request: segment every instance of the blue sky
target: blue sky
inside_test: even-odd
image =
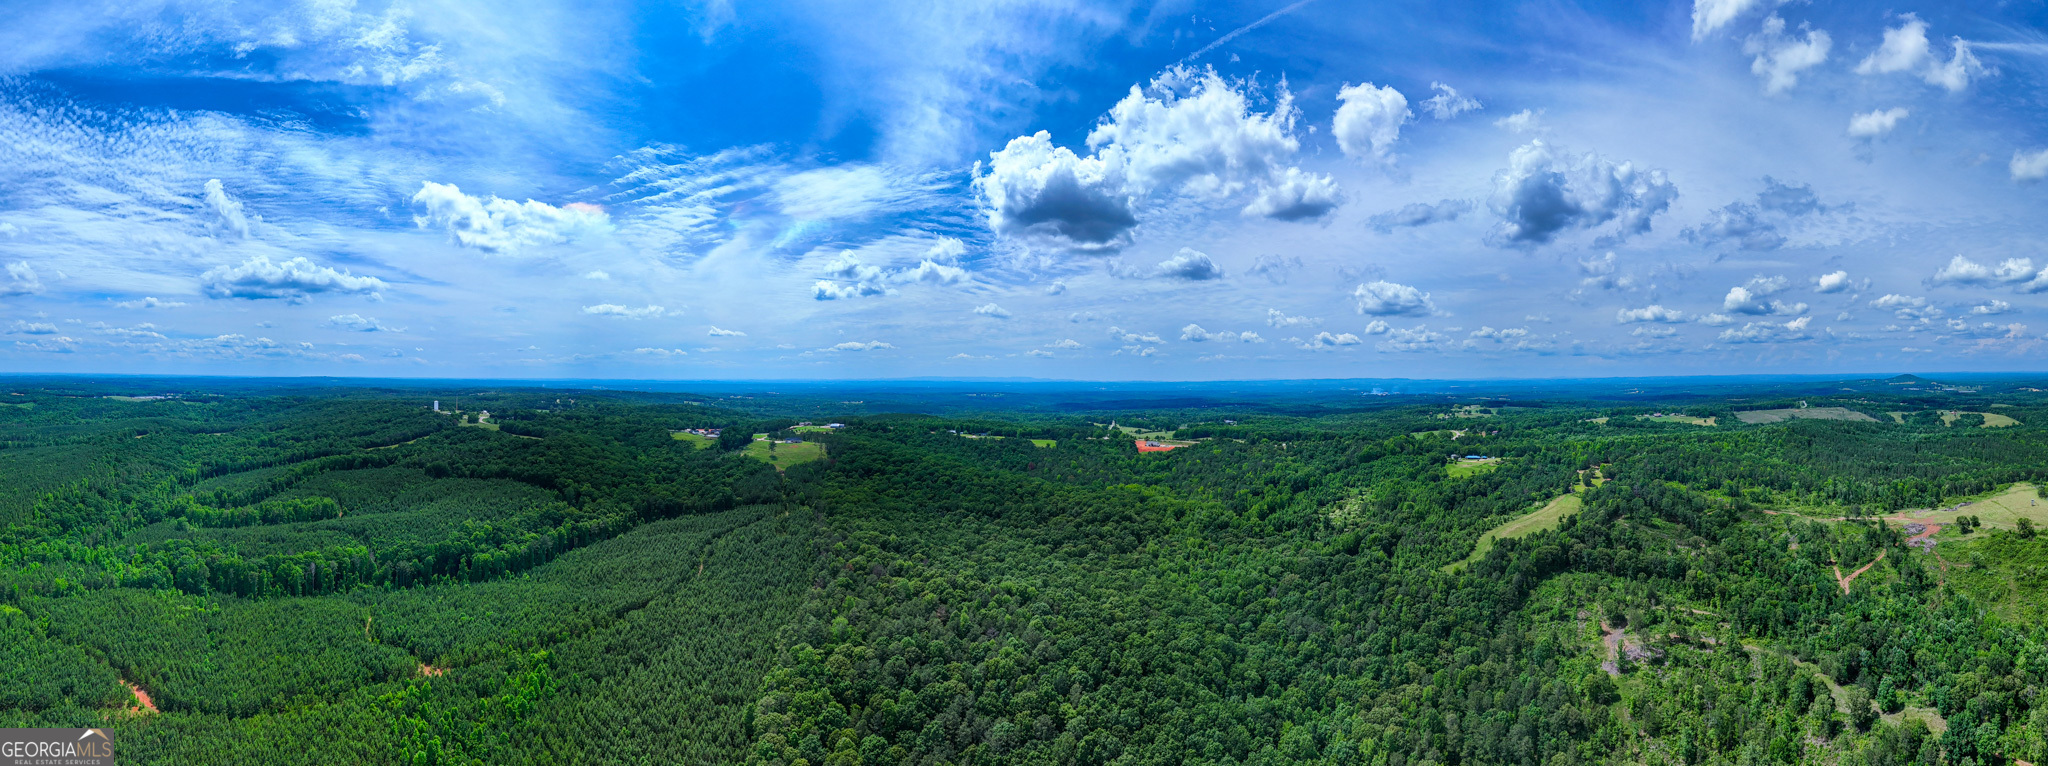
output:
[[[1911,370],[2042,370],[2048,345],[2048,4],[1781,3],[1765,0],[1592,4],[990,2],[285,2],[30,2],[0,35],[0,367],[13,371],[637,378],[863,378],[915,376],[1165,379],[1554,376]]]

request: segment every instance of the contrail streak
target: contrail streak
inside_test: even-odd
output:
[[[1315,1],[1316,0],[1297,0],[1297,1],[1271,13],[1247,25],[1232,31],[1183,58],[1180,63],[1189,62],[1241,36],[1280,17],[1293,12]]]

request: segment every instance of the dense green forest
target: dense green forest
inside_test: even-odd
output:
[[[1037,389],[887,412],[839,404],[866,396],[769,397],[474,386],[324,388],[202,381],[0,380],[0,726],[106,727],[130,763],[971,765],[988,764],[1348,764],[1382,766],[1634,764],[1999,765],[2048,757],[2048,499],[2048,397],[2023,380],[1957,388],[1924,381],[1733,383],[1646,394],[1563,385],[1549,395],[1230,393],[1101,396]],[[1139,453],[1136,433],[1177,448]]]

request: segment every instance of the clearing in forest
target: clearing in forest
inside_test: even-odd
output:
[[[1442,571],[1452,573],[1484,558],[1498,540],[1521,538],[1557,527],[1564,518],[1579,511],[1582,506],[1582,499],[1578,492],[1557,497],[1538,510],[1510,521],[1481,536],[1472,553],[1464,559],[1445,566]]]
[[[1029,439],[1035,447],[1047,448],[1056,447],[1057,441],[1053,439]]]
[[[780,470],[785,470],[789,467],[825,458],[825,448],[822,443],[812,442],[802,442],[793,444],[772,442],[764,437],[750,443],[743,452],[748,456],[775,465]]]
[[[1939,412],[1943,425],[1952,427],[1957,420],[1963,415],[1975,414],[1983,416],[1983,423],[1978,427],[1985,428],[1995,428],[2019,425],[2019,421],[2009,416],[1996,413],[1953,410],[1941,410]]]
[[[1638,415],[1636,418],[1661,422],[1686,423],[1699,426],[1717,426],[1717,417],[1697,417],[1674,414],[1666,414],[1664,415]]]
[[[142,710],[152,713],[159,713],[160,711],[153,703],[148,693],[135,684],[124,680],[123,685],[127,687]]]
[[[1943,511],[1954,510],[1964,515],[1973,515],[1980,519],[1984,529],[2015,530],[2019,519],[2028,518],[2037,529],[2048,529],[2048,499],[2040,498],[2033,483],[2020,482],[2013,485],[2004,491],[1986,498],[1939,510]],[[1934,511],[1911,511],[1906,513],[1918,516]]]
[[[1489,472],[1497,468],[1501,460],[1498,456],[1478,459],[1460,458],[1446,468],[1450,478],[1465,478]]]
[[[1878,422],[1876,419],[1862,413],[1842,407],[1811,407],[1745,411],[1735,413],[1736,417],[1744,423],[1755,424],[1777,423],[1796,418],[1852,421],[1865,422]]]
[[[678,431],[670,433],[673,439],[687,442],[699,449],[708,448],[717,442],[712,438],[689,433],[684,431]]]

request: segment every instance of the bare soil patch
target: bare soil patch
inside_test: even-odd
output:
[[[128,688],[141,708],[149,713],[159,713],[160,711],[154,704],[148,693],[135,684],[124,680],[122,683]]]

